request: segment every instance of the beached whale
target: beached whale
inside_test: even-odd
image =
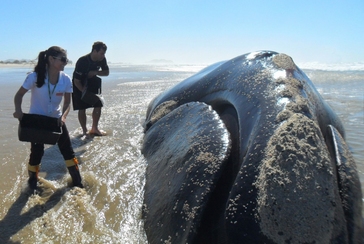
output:
[[[310,80],[295,64],[289,56],[271,51],[261,51],[247,54],[210,66],[159,95],[150,104],[146,115],[144,140],[142,150],[147,162],[146,179],[143,210],[144,226],[149,243],[361,243],[363,231],[362,216],[362,192],[355,163],[344,139],[344,129],[339,119],[321,97]]]

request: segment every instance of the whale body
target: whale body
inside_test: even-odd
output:
[[[355,162],[345,140],[344,128],[338,117],[322,98],[308,77],[299,69],[288,55],[271,51],[259,51],[239,56],[230,60],[217,63],[204,69],[157,96],[149,105],[144,126],[144,137],[142,151],[147,163],[143,211],[144,227],[149,243],[359,243],[363,240],[362,193]]]

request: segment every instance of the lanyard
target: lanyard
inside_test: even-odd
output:
[[[50,90],[50,82],[48,78],[48,88],[49,100],[51,103],[51,98],[53,94],[58,83],[58,81],[54,86],[52,92]]]

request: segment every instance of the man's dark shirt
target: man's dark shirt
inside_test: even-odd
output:
[[[109,66],[108,68],[106,57],[101,61],[92,61],[90,54],[85,55],[80,58],[79,58],[76,64],[75,70],[73,74],[73,79],[77,79],[81,81],[84,86],[87,78],[88,82],[87,83],[88,88],[89,86],[88,90],[93,92],[96,93],[100,93],[96,91],[94,90],[96,89],[101,89],[101,79],[95,79],[95,77],[89,78],[88,80],[87,75],[89,71],[98,71],[101,69],[102,71],[109,70]],[[95,83],[100,83],[98,84],[93,84]]]
[[[101,94],[101,80],[98,76],[90,77],[92,78],[87,78],[89,71],[104,71],[109,69],[106,58],[101,61],[92,61],[90,54],[80,57],[77,62],[75,69],[73,73],[73,92],[72,97],[74,110],[85,109],[92,107],[102,107],[101,102],[96,104],[92,106],[86,103],[81,100],[82,92],[76,87],[74,83],[74,79],[77,79],[81,81],[82,85],[87,87],[87,91],[89,91],[95,94]]]

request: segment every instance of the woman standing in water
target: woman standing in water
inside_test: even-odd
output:
[[[58,118],[62,128],[62,133],[57,143],[72,179],[74,186],[83,188],[81,176],[78,167],[78,162],[75,156],[71,143],[70,137],[65,123],[70,107],[71,95],[73,91],[72,82],[69,76],[63,72],[65,66],[68,62],[66,51],[58,46],[51,46],[48,50],[40,52],[38,57],[38,61],[32,73],[28,74],[23,84],[14,96],[15,111],[12,115],[17,119],[21,120],[23,116],[22,108],[21,108],[23,97],[28,90],[31,90],[31,100],[29,113],[51,117]],[[31,142],[31,150],[28,167],[29,178],[28,181],[29,187],[33,190],[37,190],[38,174],[42,157],[44,153],[44,144]],[[60,105],[63,97],[63,109]]]

